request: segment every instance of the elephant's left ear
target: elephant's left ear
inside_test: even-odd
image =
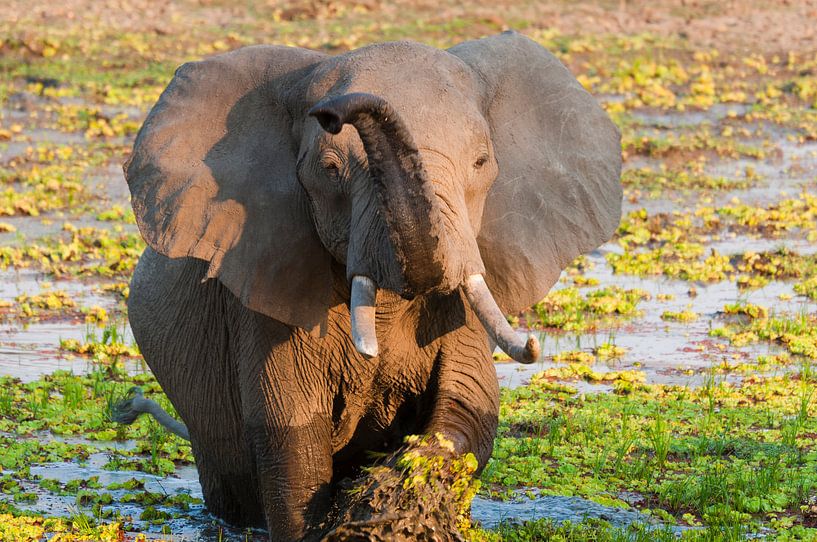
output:
[[[619,132],[600,105],[582,87],[559,60],[535,42],[515,32],[506,32],[497,36],[463,43],[450,49],[474,70],[482,87],[482,109],[490,126],[499,174],[487,197],[478,243],[486,269],[486,280],[500,308],[507,312],[516,312],[540,300],[557,280],[562,269],[580,254],[594,249],[611,237],[620,221],[622,197],[620,181],[621,159]]]

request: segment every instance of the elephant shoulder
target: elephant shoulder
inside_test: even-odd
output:
[[[207,263],[201,260],[187,257],[181,258],[170,258],[157,252],[152,248],[148,246],[141,256],[131,279],[128,298],[128,307],[130,319],[139,318],[144,311],[153,312],[157,304],[166,305],[173,299],[181,294],[188,293],[200,284],[207,271]]]

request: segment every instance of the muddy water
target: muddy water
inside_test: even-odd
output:
[[[621,251],[617,245],[609,243],[588,257],[593,266],[586,275],[599,279],[601,285],[643,289],[652,296],[638,305],[644,314],[615,328],[581,334],[550,331],[539,332],[546,361],[527,366],[499,362],[496,367],[501,386],[515,387],[527,383],[533,374],[555,365],[547,360],[564,350],[589,350],[609,341],[628,349],[623,358],[594,366],[597,371],[636,369],[643,371],[648,382],[699,386],[711,366],[752,360],[759,354],[778,352],[766,344],[735,349],[709,337],[710,328],[720,326],[723,304],[745,301],[769,307],[774,312],[816,311],[817,305],[797,297],[785,302],[779,296],[793,293],[791,283],[773,282],[759,290],[740,292],[733,282],[697,284],[657,277],[643,278],[613,274],[605,259],[605,253]],[[773,138],[769,160],[714,160],[706,167],[709,174],[740,178],[749,166],[761,176],[750,188],[705,195],[693,193],[669,193],[657,199],[644,198],[625,202],[625,212],[643,207],[652,212],[694,209],[698,205],[724,205],[735,199],[760,206],[806,191],[817,191],[817,143],[794,144],[783,134],[771,132]],[[91,330],[78,316],[25,324],[12,319],[0,321],[0,373],[30,381],[60,368],[82,373],[93,369],[88,360],[59,351],[59,339],[83,339]],[[538,496],[499,503],[478,497],[473,504],[474,519],[489,527],[506,520],[547,517],[557,520],[581,521],[585,517],[603,518],[618,526],[649,520],[638,512],[606,507],[574,497]],[[83,462],[54,463],[31,466],[32,474],[61,481],[98,476],[102,486],[135,478],[145,481],[146,490],[168,494],[186,493],[194,497],[202,496],[195,467],[179,467],[174,476],[158,477],[138,472],[104,470],[109,452],[102,451]],[[117,302],[96,290],[97,283],[53,279],[30,270],[0,271],[0,301],[13,301],[17,295],[41,293],[49,281],[51,289],[67,291],[81,305],[114,309]],[[193,506],[190,511],[167,522],[174,540],[263,539],[261,532],[245,533],[219,523],[200,506]],[[743,111],[733,106],[714,107],[709,112],[677,114],[640,114],[645,132],[692,127]],[[776,249],[783,246],[806,254],[817,251],[815,244],[795,239],[780,240],[735,236],[722,239],[707,245],[725,254]],[[9,244],[59,232],[64,216],[40,218],[13,218],[3,220],[17,226],[17,234],[0,234],[0,244]],[[119,164],[109,164],[87,181],[110,203],[127,204],[127,191]],[[28,146],[38,142],[81,143],[82,136],[38,128],[28,132],[29,140],[0,145],[0,162],[25,153]],[[36,492],[40,498],[28,508],[51,515],[70,516],[78,510],[73,496],[56,496],[32,485],[24,490]],[[663,311],[680,311],[689,309],[701,316],[692,323],[665,322],[659,317]],[[119,503],[105,507],[118,515],[139,518],[144,506]],[[608,385],[570,382],[582,393],[610,392]],[[626,167],[661,166],[657,160],[636,159]],[[134,373],[147,370],[141,361],[130,361],[126,368]],[[135,529],[160,530],[136,519],[130,520]],[[92,217],[71,217],[79,223],[100,226]],[[24,113],[13,111],[3,113],[10,118],[25,117]],[[659,301],[658,294],[673,294],[673,300]],[[113,501],[119,501],[125,492],[116,490]],[[130,444],[108,444],[114,451]],[[127,326],[123,323],[126,340],[132,340]],[[721,377],[736,380],[739,375]],[[698,295],[689,295],[692,286]]]

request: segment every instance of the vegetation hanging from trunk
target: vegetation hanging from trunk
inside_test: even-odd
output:
[[[381,464],[367,469],[349,493],[341,515],[328,535],[324,538],[324,542],[356,541],[365,542],[393,542],[410,541],[459,542],[465,540],[462,534],[470,528],[470,504],[481,484],[472,477],[479,464],[473,454],[457,455],[452,442],[439,433],[430,437],[409,436],[402,450],[391,455]]]

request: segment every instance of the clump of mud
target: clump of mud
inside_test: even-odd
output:
[[[341,507],[341,513],[322,542],[398,542],[409,541],[432,542],[465,542],[462,533],[470,527],[470,504],[479,487],[479,481],[472,478],[479,464],[473,454],[457,455],[453,443],[438,433],[429,437],[408,436],[404,448],[385,459],[382,464],[368,468],[346,495],[347,501]]]

